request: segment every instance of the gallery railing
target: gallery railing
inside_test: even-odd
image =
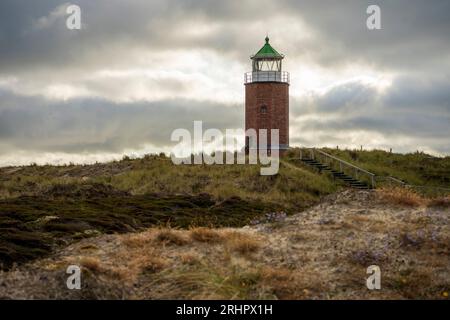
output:
[[[290,77],[289,72],[283,71],[256,71],[254,72],[248,72],[244,74],[244,82],[245,84],[257,82],[275,82],[288,83],[288,85],[290,81]]]

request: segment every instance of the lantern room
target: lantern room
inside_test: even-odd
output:
[[[245,73],[245,83],[258,82],[282,82],[289,83],[289,72],[282,72],[282,62],[284,55],[279,53],[270,45],[269,41],[269,37],[266,37],[264,46],[254,55],[250,57],[252,61],[252,72]]]

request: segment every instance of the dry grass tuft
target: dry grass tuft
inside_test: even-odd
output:
[[[125,246],[117,250],[114,251],[110,260],[116,261],[116,263],[108,265],[107,271],[105,266],[105,273],[107,273],[113,278],[119,279],[122,281],[134,282],[141,274],[153,274],[161,271],[167,267],[170,263],[170,261],[162,256],[161,252],[155,248],[147,247],[144,249],[135,247],[133,248]]]
[[[98,258],[88,257],[83,257],[80,262],[81,266],[95,273],[104,272],[105,270],[102,265],[99,259]]]
[[[293,270],[292,270],[285,268],[281,268],[264,267],[261,271],[261,276],[263,280],[270,281],[282,282],[291,281],[293,278],[294,274]]]
[[[162,258],[147,255],[135,260],[134,259],[132,266],[143,273],[154,273],[158,272],[162,270],[167,266],[168,262],[168,261]]]
[[[380,195],[381,199],[393,204],[404,206],[413,207],[417,207],[425,205],[428,202],[422,196],[410,189],[401,187],[392,187],[390,188],[383,188],[378,190],[378,194]]]
[[[311,299],[311,297],[319,297],[328,289],[322,282],[320,274],[312,270],[303,270],[301,272],[282,267],[263,267],[260,272],[261,276],[259,287],[267,288],[277,299]]]
[[[181,262],[184,264],[189,265],[193,265],[199,262],[198,256],[194,255],[196,254],[188,253],[184,253],[180,255]]]
[[[124,245],[128,246],[126,247],[137,248],[142,247],[150,243],[152,239],[149,233],[138,233],[140,234],[136,234],[126,235],[122,241]]]
[[[193,240],[201,242],[212,243],[218,243],[222,241],[223,237],[216,231],[212,229],[203,227],[199,227],[190,230],[190,235]]]
[[[248,255],[257,251],[261,248],[260,241],[255,237],[242,233],[233,231],[225,233],[225,237],[227,241],[227,245],[229,249],[235,252],[239,253],[243,255]]]
[[[431,199],[428,203],[428,207],[445,208],[450,208],[450,196],[446,196],[448,197],[443,197]]]
[[[155,240],[162,243],[169,245],[175,245],[180,246],[185,245],[190,242],[189,241],[177,231],[169,229],[161,229],[157,234]]]

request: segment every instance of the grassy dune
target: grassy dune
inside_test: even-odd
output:
[[[140,159],[125,158],[121,161],[94,165],[32,166],[0,168],[0,265],[8,269],[15,263],[22,263],[50,254],[54,249],[84,238],[102,234],[133,232],[152,226],[168,225],[178,228],[187,228],[195,226],[220,227],[241,227],[264,215],[276,212],[297,213],[319,202],[322,197],[342,189],[334,181],[297,162],[289,164],[281,163],[279,174],[274,176],[261,176],[259,165],[173,165],[170,159],[162,155],[150,155]],[[410,154],[406,155],[392,154],[381,151],[343,151],[327,149],[327,151],[381,175],[392,175],[414,184],[437,185],[450,185],[450,158],[434,158],[424,154]],[[296,156],[296,150],[292,150],[284,161]]]
[[[116,162],[82,166],[78,165],[60,166],[35,166],[4,168],[0,168],[0,199],[12,198],[24,195],[41,195],[47,193],[51,196],[53,186],[61,185],[65,186],[69,185],[73,186],[96,183],[106,185],[120,191],[124,191],[134,195],[141,195],[151,193],[175,194],[179,193],[188,194],[209,193],[216,199],[221,200],[234,196],[266,202],[272,202],[288,206],[303,207],[308,206],[318,200],[321,195],[336,191],[334,184],[325,177],[319,176],[305,168],[294,169],[281,165],[279,174],[275,176],[261,176],[259,166],[253,165],[173,165],[170,159],[162,156],[147,156],[141,159],[132,160],[128,159]]]
[[[223,227],[238,227],[248,224],[251,220],[272,212],[297,212],[314,204],[324,195],[334,192],[337,188],[330,180],[306,170],[281,167],[279,176],[260,176],[258,166],[233,165],[229,166],[175,166],[168,158],[161,156],[148,156],[142,159],[130,160],[86,166],[31,166],[0,169],[0,264],[5,268],[50,254],[56,247],[66,245],[76,240],[101,234],[131,232],[157,225],[169,225],[173,227],[186,228],[194,226]]]

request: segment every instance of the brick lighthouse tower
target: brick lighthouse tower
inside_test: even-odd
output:
[[[276,51],[269,43],[269,38],[266,36],[264,45],[255,55],[251,56],[252,64],[252,72],[245,73],[245,129],[255,129],[258,135],[260,129],[267,129],[268,136],[267,141],[269,149],[271,144],[270,133],[271,129],[279,129],[279,150],[281,155],[289,148],[289,73],[282,70],[282,61],[284,56]],[[248,151],[250,141],[246,138],[246,148]]]

